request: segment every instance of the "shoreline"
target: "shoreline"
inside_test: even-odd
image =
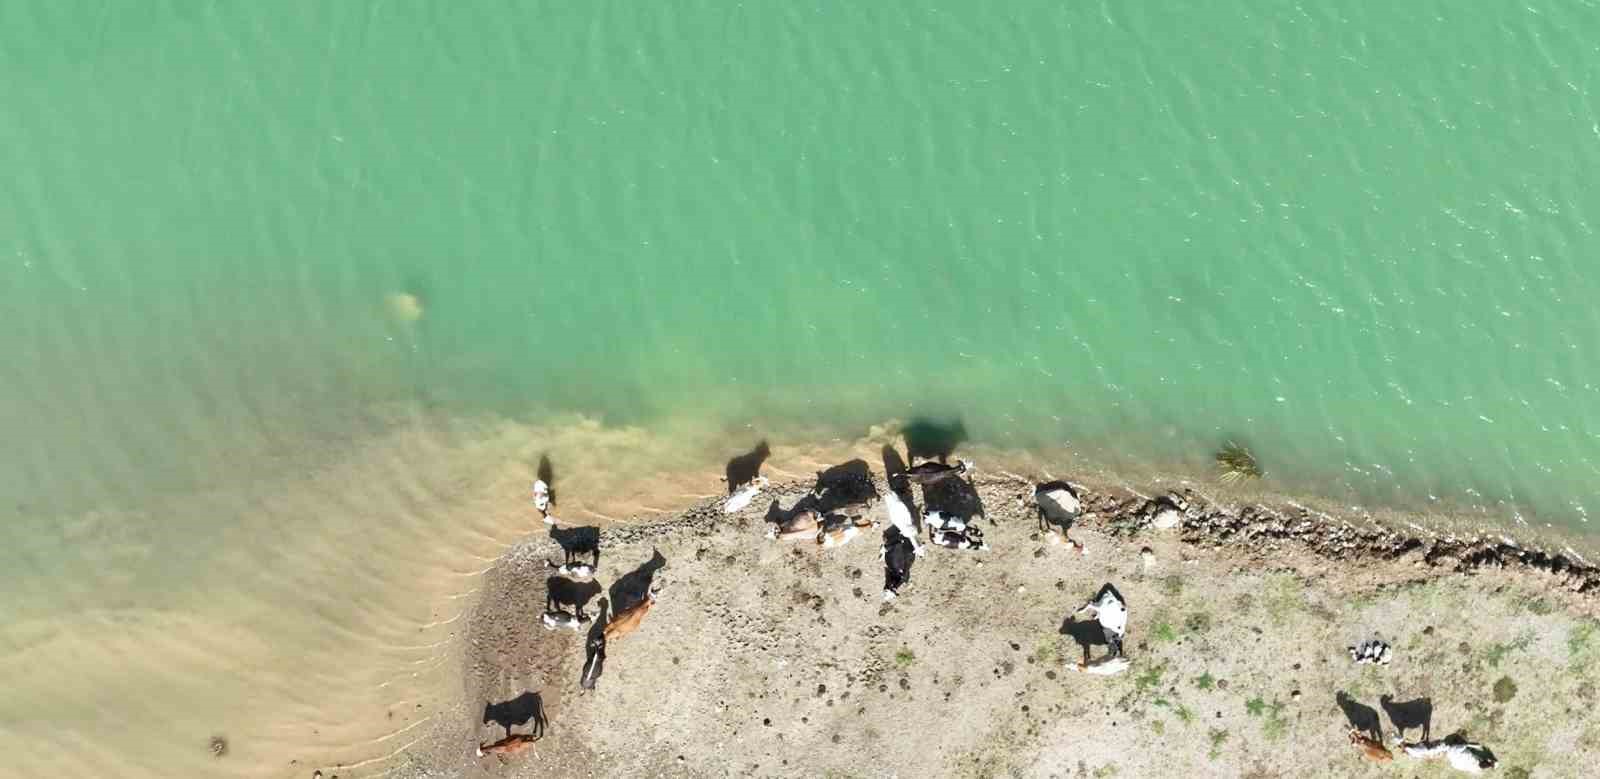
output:
[[[718,498],[660,518],[612,523],[600,529],[602,580],[657,553],[665,553],[663,603],[622,647],[612,647],[597,691],[579,690],[583,637],[536,628],[548,560],[561,554],[540,528],[513,545],[486,576],[463,635],[462,700],[438,731],[404,757],[414,776],[546,776],[786,774],[801,764],[759,767],[759,755],[770,753],[811,760],[781,743],[745,755],[756,762],[740,767],[727,754],[667,754],[649,746],[711,730],[704,738],[746,740],[745,726],[725,721],[738,694],[761,700],[782,690],[783,668],[849,668],[848,662],[826,659],[865,637],[870,645],[893,622],[920,625],[931,648],[980,622],[1011,632],[1024,621],[1058,620],[1061,602],[1079,595],[1056,578],[1053,591],[1017,571],[1039,567],[1045,577],[1068,577],[1103,568],[1160,590],[1176,578],[1207,578],[1212,584],[1192,589],[1213,601],[1244,580],[1265,575],[1268,590],[1303,591],[1312,618],[1323,623],[1347,601],[1378,610],[1384,597],[1460,600],[1461,607],[1500,612],[1509,625],[1533,602],[1540,620],[1562,619],[1569,643],[1600,609],[1600,570],[1570,555],[1485,534],[1404,533],[1364,519],[1367,527],[1293,503],[1228,505],[1188,488],[1143,492],[1125,486],[1070,479],[1085,507],[1072,535],[1089,538],[1090,554],[1081,558],[1041,539],[1032,508],[1033,484],[1049,479],[980,471],[971,479],[983,502],[992,551],[974,554],[932,548],[906,595],[891,604],[879,604],[876,531],[832,552],[762,538],[763,518],[770,499],[789,505],[812,488],[809,480],[775,480],[748,508],[729,516]],[[539,690],[548,724],[533,758],[470,759],[471,745],[505,735],[501,728],[478,724],[480,711],[524,687]],[[803,769],[824,775],[888,775],[918,768],[943,774],[986,775],[946,754],[937,759],[898,752],[879,774],[826,769],[822,760]],[[1036,723],[1030,737],[1007,734],[1008,758],[989,753],[980,760],[1037,760],[1025,775],[1060,767]],[[960,589],[987,592],[986,601],[952,622],[951,594],[927,582],[948,567],[962,569]],[[1177,608],[1143,592],[1135,611],[1136,663],[1150,655],[1150,617]],[[757,633],[734,640],[731,654],[702,646],[730,623]],[[1155,517],[1175,491],[1185,506],[1177,525],[1159,529]],[[868,657],[864,675],[869,683],[896,675],[895,661]],[[982,609],[1008,610],[1007,601],[1040,599],[1052,602],[993,621]],[[1053,648],[1050,686],[1083,680],[1053,662],[1065,656]],[[1496,646],[1532,644],[1533,639],[1508,627]],[[1164,576],[1152,577],[1140,553],[1154,547]],[[877,724],[855,735],[881,745],[890,728]],[[642,740],[629,737],[621,724],[637,716]],[[706,677],[724,680],[686,691],[675,686]],[[772,577],[786,577],[793,596],[773,589]],[[847,716],[829,701],[819,720]],[[1600,744],[1600,722],[1578,722]],[[885,701],[890,718],[915,715]],[[1224,629],[1231,619],[1212,615],[1203,620]],[[1250,626],[1265,645],[1293,639],[1261,637],[1261,627]],[[1111,683],[1126,699],[1128,678]],[[916,694],[901,673],[902,694]],[[993,587],[970,576],[998,577]],[[1188,662],[1165,657],[1161,667]],[[957,715],[935,703],[944,718]],[[1249,601],[1249,588],[1233,598]]]

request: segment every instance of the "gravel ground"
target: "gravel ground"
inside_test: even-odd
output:
[[[769,500],[791,507],[810,485],[774,485],[737,516],[709,502],[667,520],[604,529],[597,593],[588,606],[636,597],[648,572],[660,599],[635,633],[610,643],[596,689],[580,689],[587,631],[546,631],[539,623],[552,561],[563,553],[542,531],[511,549],[488,575],[461,647],[462,702],[437,730],[387,771],[407,777],[706,776],[917,777],[924,776],[1446,776],[1449,768],[1400,756],[1383,765],[1367,763],[1346,738],[1352,723],[1375,717],[1392,748],[1395,724],[1427,711],[1435,739],[1457,731],[1494,749],[1505,777],[1578,777],[1600,764],[1600,715],[1595,714],[1600,638],[1589,571],[1515,549],[1484,556],[1482,539],[1413,539],[1270,511],[1223,511],[1184,495],[1178,526],[1159,530],[1153,520],[1169,504],[1124,491],[1079,486],[1089,513],[1071,533],[1089,548],[1085,557],[1041,534],[1031,506],[1032,485],[1017,478],[985,477],[976,481],[988,551],[927,550],[898,601],[883,603],[877,529],[836,550],[764,538]],[[1075,672],[1082,649],[1065,619],[1107,581],[1115,584],[1130,604],[1129,671],[1108,678]],[[544,738],[520,755],[475,757],[473,745],[506,735],[484,715],[526,716],[531,692],[540,698]],[[1390,642],[1396,656],[1389,666],[1355,665],[1345,647],[1370,637]],[[866,515],[883,519],[880,501]]]

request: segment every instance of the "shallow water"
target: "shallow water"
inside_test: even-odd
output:
[[[1005,12],[897,1],[857,7],[508,3],[445,9],[373,2],[173,3],[123,10],[88,2],[0,3],[0,162],[0,284],[13,326],[0,331],[0,418],[14,445],[0,453],[1,679],[0,743],[16,738],[25,769],[132,770],[193,766],[252,775],[282,770],[292,755],[366,759],[402,745],[421,714],[388,715],[444,695],[448,619],[499,547],[529,527],[517,501],[539,453],[556,449],[569,490],[607,491],[661,467],[690,468],[766,434],[852,437],[888,418],[960,418],[974,440],[998,446],[1069,446],[1108,463],[1185,463],[1195,472],[1230,437],[1256,450],[1274,488],[1370,506],[1455,506],[1495,523],[1583,527],[1595,495],[1600,273],[1590,173],[1600,161],[1596,8],[1578,1],[1477,9],[1437,1],[1322,11],[1239,1],[1192,10],[1147,3],[1012,3]],[[234,753],[218,763],[203,754],[211,731],[227,731]],[[701,494],[668,478],[664,504]],[[112,721],[124,729],[95,748],[85,739]]]

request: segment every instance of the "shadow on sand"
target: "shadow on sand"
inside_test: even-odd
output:
[[[1081,648],[1083,662],[1087,663],[1090,658],[1091,648],[1097,646],[1107,646],[1104,631],[1097,620],[1079,620],[1073,615],[1068,615],[1064,620],[1059,630],[1060,634],[1070,636]]]
[[[1396,702],[1391,695],[1382,695],[1380,699],[1380,705],[1395,729],[1400,732],[1402,739],[1406,730],[1421,729],[1421,740],[1425,741],[1431,738],[1431,720],[1433,708],[1430,698],[1419,698],[1408,701]]]
[[[560,576],[547,577],[547,592],[546,605],[547,609],[563,606],[572,606],[576,612],[582,613],[586,612],[588,602],[601,593],[602,587],[595,581],[577,582]]]
[[[954,516],[969,519],[986,516],[983,503],[976,489],[967,479],[960,477],[950,477],[934,483],[923,486],[924,510],[928,512],[936,511],[945,516]]]
[[[613,613],[626,611],[644,600],[651,587],[655,573],[666,565],[666,558],[657,550],[653,550],[651,558],[637,568],[618,578],[610,587],[610,603]]]
[[[536,738],[542,737],[547,723],[544,712],[543,701],[540,693],[529,691],[505,702],[486,704],[482,720],[483,724],[494,723],[504,728],[507,736],[511,736],[511,728],[531,722],[532,728],[529,734]]]
[[[1339,691],[1336,695],[1336,702],[1343,712],[1348,722],[1352,728],[1380,741],[1382,740],[1380,719],[1376,710],[1355,700],[1346,691]]]
[[[606,652],[605,625],[609,619],[607,599],[603,598],[599,602],[598,615],[591,626],[586,638],[585,651],[585,662],[580,677],[580,688],[590,690],[594,689],[602,673]]]
[[[856,516],[863,514],[880,496],[873,482],[869,465],[864,460],[855,459],[819,472],[813,490],[817,502],[810,507],[825,515],[835,513]]]
[[[564,527],[553,525],[549,531],[549,537],[561,547],[565,555],[565,562],[579,561],[586,557],[592,557],[592,564],[598,568],[600,557],[600,535],[599,528],[595,526]]]

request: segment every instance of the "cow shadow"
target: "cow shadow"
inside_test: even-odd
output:
[[[952,476],[931,484],[925,484],[922,488],[924,512],[938,512],[943,516],[953,516],[971,519],[977,517],[986,517],[983,501],[971,482],[958,476]]]
[[[1431,699],[1426,697],[1400,702],[1394,701],[1392,696],[1384,695],[1380,697],[1380,705],[1394,728],[1399,732],[1402,740],[1406,731],[1416,728],[1421,730],[1421,740],[1426,741],[1431,738],[1431,720],[1433,709]]]
[[[599,602],[599,613],[590,628],[585,643],[585,661],[580,676],[580,688],[590,690],[594,689],[602,673],[606,652],[605,626],[608,620],[608,601],[603,597]]]
[[[1068,615],[1064,619],[1058,633],[1069,636],[1081,647],[1083,662],[1088,663],[1090,656],[1091,648],[1097,646],[1108,646],[1103,629],[1097,620],[1078,620],[1075,615]]]
[[[818,473],[813,492],[815,503],[810,507],[825,515],[837,513],[860,515],[873,502],[880,497],[872,478],[870,467],[864,460],[858,458],[829,468]]]
[[[752,481],[759,475],[761,467],[770,454],[770,449],[766,440],[762,440],[753,450],[729,459],[725,467],[725,478],[730,496],[739,488]]]
[[[911,483],[907,475],[908,466],[901,458],[897,449],[891,445],[885,445],[882,450],[887,485],[912,512],[920,530],[920,514],[917,510]]]
[[[547,724],[541,694],[530,690],[506,702],[486,704],[482,720],[483,724],[494,723],[504,728],[507,736],[511,736],[511,729],[515,726],[531,723],[532,728],[529,734],[536,738],[542,737]]]
[[[644,600],[651,588],[654,576],[666,563],[665,557],[657,550],[653,550],[651,558],[640,566],[618,578],[611,586],[609,593],[611,610],[615,613],[626,611]]]
[[[591,558],[594,566],[598,567],[600,558],[600,532],[597,526],[564,527],[552,525],[549,530],[549,537],[560,546],[564,553],[566,562],[579,561],[586,557]]]
[[[897,450],[893,445],[887,444],[882,447],[882,457],[886,478],[891,481],[903,475],[909,469]]]
[[[1353,699],[1347,692],[1339,691],[1336,695],[1336,701],[1351,727],[1380,741],[1382,740],[1381,723],[1376,710]]]
[[[819,516],[824,516],[821,506],[821,501],[813,494],[807,494],[797,501],[794,505],[787,509],[783,509],[778,499],[772,500],[764,517],[765,522],[776,525],[780,525],[792,519],[803,511],[812,510]]]
[[[547,610],[564,606],[572,606],[577,613],[586,613],[589,601],[600,594],[603,588],[595,581],[578,582],[559,576],[547,577],[547,589],[546,606]]]
[[[553,504],[557,503],[554,472],[552,464],[548,454],[541,454],[538,463],[536,473],[538,479],[544,481],[548,489],[549,500]]]
[[[935,459],[942,463],[946,462],[957,446],[969,439],[963,423],[958,419],[947,422],[940,422],[925,418],[914,418],[901,430],[907,446],[907,455],[910,463],[915,464],[918,459]]]

